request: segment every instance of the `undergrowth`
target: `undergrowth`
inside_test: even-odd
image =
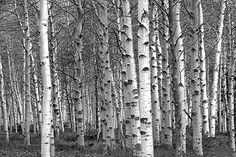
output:
[[[86,138],[86,147],[82,148],[78,147],[76,143],[76,134],[71,132],[67,132],[65,133],[61,133],[59,139],[56,139],[56,145],[55,143],[56,151],[56,156],[59,157],[132,157],[132,152],[128,150],[120,148],[120,146],[116,149],[112,151],[103,151],[103,147],[101,142],[97,142],[96,139]],[[5,143],[5,137],[2,133],[0,136],[0,157],[40,157],[40,135],[31,135],[31,146],[24,146],[24,136],[21,134],[10,134],[10,143],[8,144]],[[203,141],[204,157],[233,157],[232,153],[229,146],[229,138],[228,134],[219,134],[214,138],[210,137],[203,137]],[[175,157],[175,148],[169,148],[162,146],[159,147],[155,148],[155,157]],[[191,133],[187,135],[187,157],[193,157],[197,156],[193,153],[192,147],[192,143],[191,139],[192,137]]]

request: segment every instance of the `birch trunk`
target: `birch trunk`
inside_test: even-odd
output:
[[[199,4],[198,8],[199,10],[199,24],[200,30],[199,28],[200,34],[199,43],[200,59],[200,64],[201,70],[200,74],[201,78],[201,101],[203,109],[202,115],[203,121],[203,132],[205,135],[209,135],[209,108],[207,92],[206,77],[206,57],[204,43],[204,26],[203,15],[202,4],[202,0]]]
[[[150,70],[151,72],[149,61],[150,61],[149,52],[149,7],[149,1],[147,0],[138,0],[138,18],[139,24],[137,38],[138,36],[138,54],[139,60],[138,58],[139,66],[139,90],[140,94],[139,98],[140,110],[140,119],[141,125],[140,129],[141,139],[141,156],[144,157],[152,157],[154,156],[153,143],[152,126],[151,99],[151,85]]]
[[[49,16],[49,24],[51,40],[50,41],[50,49],[51,65],[51,73],[52,79],[51,77],[52,83],[52,112],[53,120],[52,129],[54,132],[54,138],[59,139],[59,118],[60,120],[59,113],[59,98],[58,83],[57,60],[57,43],[55,33],[54,21],[52,16],[53,16],[52,10],[54,6],[53,2],[52,1],[50,5]],[[51,146],[55,147],[54,145]]]
[[[229,76],[230,77],[229,80],[229,92],[228,90],[229,98],[229,123],[230,139],[230,146],[233,152],[234,151],[235,153],[235,132],[234,115],[234,88],[235,82],[234,84],[235,72],[236,56],[236,51],[235,49],[232,53],[230,61],[231,65]]]
[[[114,108],[112,104],[111,89],[112,89],[111,82],[112,76],[110,58],[110,53],[108,49],[109,43],[108,44],[109,39],[108,32],[108,10],[107,5],[108,7],[108,2],[105,0],[99,0],[100,3],[98,9],[96,9],[96,13],[98,16],[100,20],[99,32],[100,42],[99,49],[102,62],[101,63],[102,68],[104,75],[103,81],[104,93],[104,106],[102,106],[103,117],[105,113],[105,117],[107,118],[102,120],[103,126],[103,134],[106,141],[105,145],[103,145],[107,148],[113,149],[115,143],[114,130],[114,117],[113,112],[114,114]]]
[[[162,84],[162,129],[162,140],[161,140],[163,144],[169,146],[167,147],[172,147],[172,126],[171,122],[172,118],[171,102],[170,95],[171,94],[170,89],[170,73],[169,56],[169,52],[170,46],[168,42],[169,42],[169,21],[168,16],[167,14],[169,9],[169,5],[168,0],[163,0],[163,4],[162,5],[165,11],[164,15],[163,16],[163,20],[164,28],[163,33],[163,37],[164,43],[163,41],[162,62],[163,63],[162,72],[163,77]]]
[[[117,90],[118,108],[116,108],[117,112],[117,122],[119,126],[118,127],[119,131],[118,133],[118,137],[120,140],[123,148],[124,146],[125,148],[125,142],[123,136],[124,135],[123,130],[123,122],[124,118],[123,109],[123,96],[122,79],[121,70],[123,66],[122,61],[119,62],[122,64],[117,66],[116,75],[117,80],[118,84],[119,90]],[[118,32],[118,37],[121,44],[122,46],[121,36],[122,38],[121,31],[122,23],[120,7],[122,6],[122,4],[121,0],[114,0],[114,4],[116,4],[116,12],[118,28],[119,34]],[[122,52],[123,54],[123,51]]]
[[[31,65],[30,61],[31,49],[30,32],[29,22],[28,7],[27,0],[24,0],[24,4],[25,20],[24,27],[25,25],[25,36],[24,34],[25,42],[25,92],[26,90],[25,95],[25,141],[26,145],[30,146],[30,115],[31,97],[31,82],[30,84],[31,77],[30,79],[31,73]]]
[[[36,67],[34,57],[32,53],[31,58],[31,65],[32,69],[33,81],[34,89],[35,101],[37,102],[35,102],[37,113],[36,111],[37,115],[38,131],[41,131],[42,120],[41,105],[39,90],[39,86],[38,79],[36,72]]]
[[[226,91],[226,79],[227,75],[226,70],[226,63],[227,59],[226,55],[227,51],[224,50],[221,56],[221,64],[220,75],[221,75],[220,79],[219,83],[220,81],[220,93],[221,91],[220,98],[220,105],[219,107],[220,111],[219,111],[221,119],[220,117],[220,125],[219,123],[220,128],[220,132],[225,132],[227,131],[227,127],[226,118],[227,118],[226,113],[227,96]],[[228,51],[230,52],[231,51],[231,47]],[[233,35],[229,33],[229,36]],[[229,41],[229,43],[231,42],[233,41]],[[231,40],[231,39],[232,38],[228,39]]]
[[[82,95],[83,85],[82,80],[84,68],[82,57],[83,39],[82,41],[83,33],[82,35],[83,23],[83,19],[84,13],[81,0],[78,0],[76,4],[76,14],[77,12],[76,21],[76,29],[75,38],[74,42],[76,47],[75,61],[76,65],[76,69],[75,71],[77,80],[76,84],[75,99],[76,116],[77,130],[77,140],[78,146],[84,147],[85,146],[84,139],[84,112],[85,114],[82,102]]]
[[[150,46],[151,56],[151,81],[152,91],[151,89],[152,95],[152,111],[153,131],[153,138],[154,146],[156,146],[160,145],[160,126],[161,116],[159,92],[158,75],[159,72],[158,71],[157,46],[159,46],[156,44],[159,44],[157,39],[159,34],[158,33],[158,12],[156,4],[153,2],[151,5],[151,23],[150,21],[151,27],[151,35],[150,40],[151,44]]]
[[[6,103],[6,99],[4,85],[3,71],[2,60],[0,55],[0,89],[1,105],[3,107],[1,107],[3,115],[4,130],[6,139],[6,143],[9,143],[9,138],[8,123],[7,108]]]
[[[219,69],[221,52],[222,42],[222,38],[224,23],[224,17],[226,6],[226,0],[222,0],[221,2],[221,6],[219,24],[217,36],[217,40],[216,51],[217,51],[215,57],[214,73],[213,77],[213,81],[212,85],[211,90],[212,97],[210,101],[210,136],[215,137],[216,124],[217,112],[217,105],[218,87]]]
[[[132,146],[132,136],[131,119],[131,115],[130,98],[129,94],[128,77],[128,71],[127,69],[128,59],[127,55],[128,56],[126,51],[122,51],[122,59],[121,63],[122,67],[121,71],[122,77],[123,86],[124,104],[125,123],[125,143],[127,148],[131,148]],[[121,45],[124,46],[125,44],[125,34],[122,33],[121,36]],[[124,17],[122,20],[122,27],[123,25]],[[122,5],[123,7],[123,2]]]
[[[17,113],[16,115],[17,111],[17,105],[20,106],[20,102],[16,98],[17,93],[16,93],[14,77],[13,70],[13,65],[11,53],[9,52],[8,45],[7,46],[7,50],[6,48],[8,58],[8,62],[9,74],[9,78],[12,95],[11,98],[12,98],[13,108],[12,106],[13,110],[13,116],[14,116],[13,118],[15,122],[15,126],[16,134],[18,130],[17,129]],[[18,108],[19,113],[22,113],[20,109],[20,107]]]
[[[49,157],[50,155],[50,142],[51,122],[51,110],[50,106],[51,102],[51,79],[50,68],[49,57],[48,36],[48,4],[46,0],[40,0],[40,57],[41,65],[42,77],[43,91],[42,112],[42,122],[41,143],[41,156],[44,157]]]
[[[232,39],[231,41],[232,31],[231,33],[232,29],[231,12],[229,12],[228,21],[229,22],[228,25],[229,34],[228,41],[229,39],[228,48],[229,46],[228,52],[230,56],[230,61],[228,77],[228,95],[229,101],[228,99],[229,107],[229,122],[230,140],[230,146],[233,152],[235,152],[236,148],[235,147],[235,125],[234,118],[235,110],[234,112],[235,98],[235,90],[234,92],[235,84],[235,74],[236,67],[235,69],[236,59],[236,48],[232,51],[231,47],[232,45],[231,46]],[[231,6],[230,6],[229,10],[232,11]]]
[[[15,96],[17,96],[17,100],[19,101],[21,105],[19,105],[19,109],[21,113],[19,114],[21,115],[20,120],[21,124],[22,132],[25,133],[25,107],[24,98],[20,95],[20,91],[18,89],[17,82],[16,85],[16,92],[19,93]],[[25,30],[23,24],[23,23],[20,18],[19,14],[17,10],[17,2],[18,1],[14,0],[14,8],[17,19],[22,31],[22,34],[25,35]],[[23,73],[23,91],[25,91],[25,85],[24,87],[25,81],[25,76]],[[23,45],[25,48],[25,40],[24,36],[22,40],[23,41]],[[25,71],[25,60],[24,59],[23,65]],[[23,58],[25,59],[25,53],[23,53]]]
[[[186,96],[185,69],[185,57],[183,43],[182,32],[180,22],[180,17],[181,1],[177,1],[174,5],[172,0],[168,2],[170,2],[170,6],[169,7],[174,9],[170,9],[170,24],[171,22],[170,28],[170,32],[171,40],[171,46],[173,63],[173,81],[174,89],[173,87],[174,101],[175,106],[176,136],[176,156],[181,157],[187,156],[186,155],[186,132],[187,120],[187,116],[184,112],[187,110],[186,103]]]
[[[57,81],[58,87],[57,86],[58,96],[59,109],[60,125],[60,131],[63,132],[64,132],[65,128],[64,127],[64,110],[65,112],[64,107],[64,101],[63,103],[64,95],[64,91],[61,84],[60,85],[60,80],[58,77]]]
[[[192,75],[191,81],[192,85],[192,118],[193,138],[193,149],[195,153],[199,156],[203,156],[202,139],[202,121],[201,108],[201,104],[200,82],[200,63],[198,42],[198,34],[197,29],[199,25],[198,24],[198,15],[199,17],[198,10],[199,0],[195,0],[192,2],[193,16],[193,28],[194,32],[193,37],[192,54],[193,52]]]
[[[132,24],[130,5],[130,4],[129,0],[123,0],[122,3],[123,14],[122,21],[122,32],[121,36],[122,41],[122,45],[124,49],[125,57],[124,55],[123,65],[124,65],[126,69],[127,81],[128,81],[127,88],[126,101],[128,111],[125,111],[130,115],[130,119],[132,142],[132,148],[134,152],[134,156],[139,156],[141,155],[139,150],[141,142],[140,127],[140,118],[139,103],[138,98],[139,100],[137,81],[136,69],[134,57],[133,45]]]

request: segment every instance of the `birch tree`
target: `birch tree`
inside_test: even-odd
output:
[[[236,108],[234,107],[235,101],[235,93],[234,89],[235,85],[235,78],[236,70],[235,72],[236,56],[236,50],[235,46],[233,51],[232,52],[231,45],[232,40],[231,36],[233,35],[231,31],[232,31],[232,24],[231,17],[232,9],[230,5],[229,11],[230,10],[228,18],[230,19],[228,19],[229,39],[228,37],[229,43],[229,52],[230,58],[229,63],[230,61],[228,76],[228,95],[229,101],[228,99],[229,107],[229,122],[230,140],[230,146],[233,152],[235,152],[236,148],[235,147],[235,125],[234,121],[235,117],[234,118],[235,113],[234,109]]]
[[[197,29],[199,25],[198,24],[198,20],[199,16],[198,7],[200,1],[198,0],[194,0],[193,2],[192,0],[193,18],[193,27],[192,25],[193,33],[193,38],[192,53],[193,57],[192,62],[192,76],[191,80],[192,86],[192,117],[193,137],[193,149],[196,154],[200,156],[203,156],[202,139],[202,120],[200,100],[201,96],[200,91],[200,60],[199,56],[198,37],[198,33]]]
[[[75,55],[76,71],[75,70],[77,80],[75,81],[79,81],[75,84],[77,84],[77,89],[75,89],[75,99],[76,111],[77,135],[77,139],[78,145],[83,147],[85,146],[84,139],[84,111],[82,101],[82,94],[83,86],[82,79],[84,71],[84,68],[82,56],[83,40],[82,42],[83,36],[82,31],[83,27],[83,23],[84,11],[82,7],[82,3],[81,0],[79,0],[75,3],[76,7],[76,15],[77,13],[76,20],[76,25],[75,39],[74,41],[76,49]]]
[[[34,87],[34,91],[36,107],[37,113],[38,127],[38,131],[41,131],[42,116],[41,109],[41,103],[39,91],[39,85],[38,78],[36,73],[36,69],[35,60],[33,54],[33,52],[31,56],[30,55],[31,59],[31,64],[33,79],[32,77]]]
[[[1,56],[0,54],[0,89],[1,105],[3,107],[1,107],[3,115],[4,121],[3,120],[4,124],[4,130],[6,139],[6,143],[9,143],[9,137],[8,122],[8,115],[7,113],[6,98],[4,86],[3,70],[3,68]]]
[[[24,22],[25,29],[24,33],[25,43],[25,80],[25,91],[26,89],[25,96],[25,133],[25,141],[27,145],[30,145],[30,115],[31,97],[31,77],[31,65],[30,60],[31,50],[30,33],[29,22],[28,7],[27,0],[24,0],[25,24]]]
[[[132,25],[131,12],[130,8],[130,4],[129,0],[122,0],[123,17],[122,18],[122,32],[121,34],[122,44],[124,51],[123,53],[125,53],[123,57],[123,67],[124,65],[126,69],[127,81],[127,93],[125,93],[125,97],[128,97],[125,99],[127,118],[127,120],[130,119],[130,123],[126,123],[131,126],[132,147],[135,153],[135,156],[140,156],[140,153],[139,148],[141,143],[140,126],[140,117],[139,104],[138,97],[139,99],[137,81],[136,68],[133,49],[133,44]]]
[[[100,42],[99,49],[101,60],[101,65],[103,70],[104,76],[103,80],[104,96],[104,104],[101,108],[101,109],[103,116],[102,122],[103,124],[103,136],[105,143],[105,147],[113,149],[114,145],[115,138],[114,133],[114,117],[113,113],[114,108],[112,104],[112,99],[111,94],[112,84],[111,86],[112,75],[110,59],[110,53],[108,49],[109,34],[108,33],[108,2],[105,0],[99,0],[98,9],[96,9],[96,13],[99,18],[100,22],[99,31]]]
[[[170,95],[171,94],[170,89],[170,73],[169,54],[170,47],[169,40],[170,36],[169,35],[169,21],[168,17],[169,9],[169,4],[168,0],[163,0],[163,4],[162,5],[164,10],[163,17],[163,41],[162,60],[162,92],[161,90],[162,98],[162,106],[161,104],[162,110],[162,126],[161,137],[163,142],[161,142],[169,147],[172,147],[172,125],[171,123],[172,115]]]
[[[201,73],[200,71],[201,81],[201,101],[203,109],[202,117],[203,119],[203,131],[205,135],[208,135],[209,133],[209,108],[207,92],[206,79],[206,58],[204,42],[204,26],[202,5],[202,1],[200,1],[199,4],[198,8],[199,10],[199,27],[200,27],[199,31],[200,36],[199,41],[200,61]]]
[[[159,38],[158,29],[158,12],[157,5],[153,2],[152,1],[151,8],[151,22],[150,20],[151,26],[151,31],[150,38],[151,42],[150,46],[151,56],[151,73],[152,99],[152,103],[153,127],[153,134],[154,146],[156,146],[160,144],[160,124],[161,118],[160,103],[158,77],[158,69],[157,48],[158,46],[156,45],[160,44],[158,38]]]
[[[20,94],[19,87],[17,83],[17,81],[16,81],[15,82],[15,90],[16,96],[18,103],[19,112],[20,116],[20,120],[22,131],[23,133],[25,128],[24,122],[25,120],[24,109],[25,109],[24,106],[25,106],[23,100],[22,102],[22,98]],[[14,11],[19,24],[21,28],[21,30],[23,35],[25,34],[25,30],[23,29],[24,25],[23,27],[23,22],[21,21],[20,16],[17,10],[18,9],[17,5],[17,1],[15,0],[14,1]],[[25,40],[23,36],[23,46],[24,44],[25,46]],[[15,69],[13,66],[13,71],[14,73]],[[16,79],[15,77],[15,81]],[[25,53],[24,54],[25,56]]]
[[[53,118],[52,131],[56,132],[55,133],[55,138],[59,139],[59,102],[58,79],[58,75],[57,68],[58,70],[57,61],[57,43],[55,34],[55,27],[53,18],[53,14],[52,14],[54,6],[54,2],[51,2],[50,6],[49,15],[49,20],[50,38],[51,36],[50,45],[50,49],[51,65],[51,73],[52,79],[51,77],[52,83],[52,110]]]
[[[147,0],[138,0],[138,20],[139,22],[137,38],[138,37],[138,58],[139,66],[139,89],[140,95],[139,99],[140,107],[140,119],[141,125],[140,129],[141,137],[141,156],[146,157],[153,157],[154,155],[153,145],[152,124],[151,102],[151,85],[150,70],[151,72],[149,61],[150,61],[149,52],[149,1]]]
[[[226,0],[222,0],[221,2],[220,0],[221,5],[219,21],[219,24],[218,29],[216,43],[217,41],[216,50],[215,60],[214,69],[213,81],[212,85],[211,90],[212,97],[210,101],[210,136],[215,137],[216,124],[217,112],[217,104],[218,90],[219,70],[220,60],[222,45],[222,38],[224,23],[224,17],[226,6]]]
[[[50,68],[49,57],[48,36],[48,1],[46,0],[40,0],[40,27],[40,58],[41,64],[42,78],[43,90],[42,111],[42,122],[41,143],[41,156],[44,157],[49,157],[50,155],[50,142],[51,122],[51,105],[50,107],[51,101],[51,77]]]
[[[170,9],[170,36],[173,37],[170,41],[171,41],[171,45],[173,68],[173,86],[174,86],[173,90],[174,98],[175,109],[176,131],[176,156],[177,156],[181,157],[186,155],[186,133],[187,119],[187,115],[183,112],[187,110],[186,105],[186,96],[185,69],[185,60],[183,43],[182,32],[180,22],[180,17],[181,1],[174,1],[175,3],[174,5],[172,0],[168,1],[170,2],[169,7],[174,9]]]

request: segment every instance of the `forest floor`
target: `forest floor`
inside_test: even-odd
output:
[[[85,149],[78,148],[76,144],[76,133],[66,132],[68,133],[61,133],[60,138],[56,142],[56,156],[59,157],[131,157],[130,153],[129,153],[123,149],[118,149],[112,152],[108,153],[104,153],[102,148],[102,144],[98,143],[94,140],[87,140]],[[24,146],[24,139],[22,134],[10,134],[10,143],[8,144],[5,143],[5,138],[3,134],[0,134],[0,157],[40,157],[40,136],[31,134],[31,146]],[[227,134],[221,134],[213,138],[204,138],[203,143],[204,153],[204,157],[233,157],[229,147],[229,138]],[[164,147],[155,148],[155,157],[174,157],[175,149],[168,149]],[[187,137],[187,146],[188,148],[187,157],[195,157],[191,148],[192,143],[189,139],[191,139]]]

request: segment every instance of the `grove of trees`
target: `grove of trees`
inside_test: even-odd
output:
[[[61,133],[70,132],[76,133],[76,147],[82,149],[86,147],[87,137],[92,137],[95,143],[102,143],[102,152],[108,152],[120,149],[128,150],[134,157],[156,157],[161,149],[174,150],[177,157],[186,157],[189,151],[200,157],[204,156],[204,139],[211,139],[223,134],[228,134],[230,151],[235,155],[235,108],[236,44],[235,20],[236,3],[230,0],[89,0],[4,0],[0,2],[0,126],[6,143],[11,143],[11,134],[23,134],[26,147],[32,145],[31,136],[39,134],[41,138],[41,157],[56,157],[57,141],[61,138]]]

